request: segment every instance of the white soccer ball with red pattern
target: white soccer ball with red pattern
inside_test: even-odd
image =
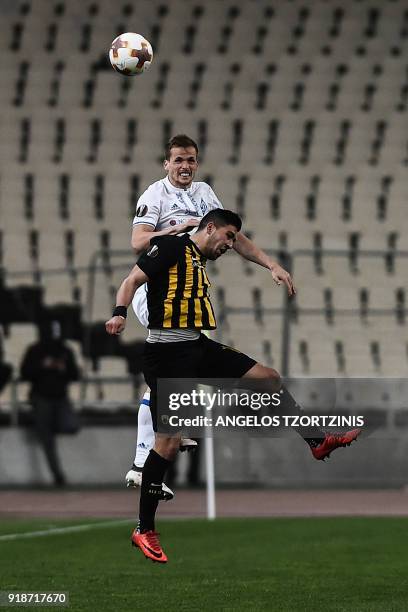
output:
[[[133,76],[141,74],[149,68],[153,59],[153,52],[151,44],[142,35],[128,32],[120,35],[112,42],[109,53],[109,57],[112,67],[118,72],[127,76]]]

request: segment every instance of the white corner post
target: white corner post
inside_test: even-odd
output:
[[[206,479],[207,516],[207,520],[214,520],[216,517],[215,485],[214,451],[214,439],[212,433],[212,428],[208,427],[206,430],[205,445],[205,457]]]

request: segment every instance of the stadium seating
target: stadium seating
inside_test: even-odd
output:
[[[266,272],[234,257],[211,266],[221,325],[217,336],[280,368],[284,327],[289,316],[290,373],[304,375],[397,375],[406,372],[408,339],[404,327],[406,308],[403,251],[407,249],[405,202],[408,194],[405,175],[408,162],[408,141],[403,126],[408,99],[408,71],[404,55],[408,31],[408,12],[402,0],[342,3],[259,0],[196,3],[151,1],[127,2],[36,2],[28,0],[0,6],[2,105],[0,155],[2,166],[0,181],[0,256],[9,287],[23,282],[44,287],[44,305],[80,302],[86,313],[89,287],[86,270],[96,250],[129,250],[128,266],[135,260],[130,251],[130,226],[138,196],[148,184],[162,176],[162,145],[176,132],[187,132],[200,143],[203,176],[207,176],[225,206],[236,210],[244,217],[244,228],[261,247],[274,250],[274,256],[291,252],[298,291],[296,302],[289,310],[281,288],[276,288]],[[152,42],[156,54],[150,71],[134,80],[113,73],[105,54],[112,39],[122,31],[142,31]],[[117,258],[106,255],[97,276],[91,325],[109,315],[115,288],[125,268],[116,269]],[[142,328],[128,330],[129,341],[144,337]],[[14,356],[12,327],[6,349]]]

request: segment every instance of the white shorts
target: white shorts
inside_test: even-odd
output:
[[[148,323],[148,318],[147,295],[147,285],[146,283],[137,289],[137,290],[132,301],[132,306],[135,313],[140,323],[147,329]]]

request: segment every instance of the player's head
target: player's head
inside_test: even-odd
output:
[[[214,209],[206,214],[201,220],[194,238],[203,254],[209,259],[215,260],[233,247],[236,237],[242,226],[242,222],[240,217],[235,212],[222,209]]]
[[[166,144],[165,153],[164,167],[170,181],[174,186],[182,189],[186,189],[191,185],[198,167],[198,146],[193,140],[186,135],[181,134],[175,136]]]

